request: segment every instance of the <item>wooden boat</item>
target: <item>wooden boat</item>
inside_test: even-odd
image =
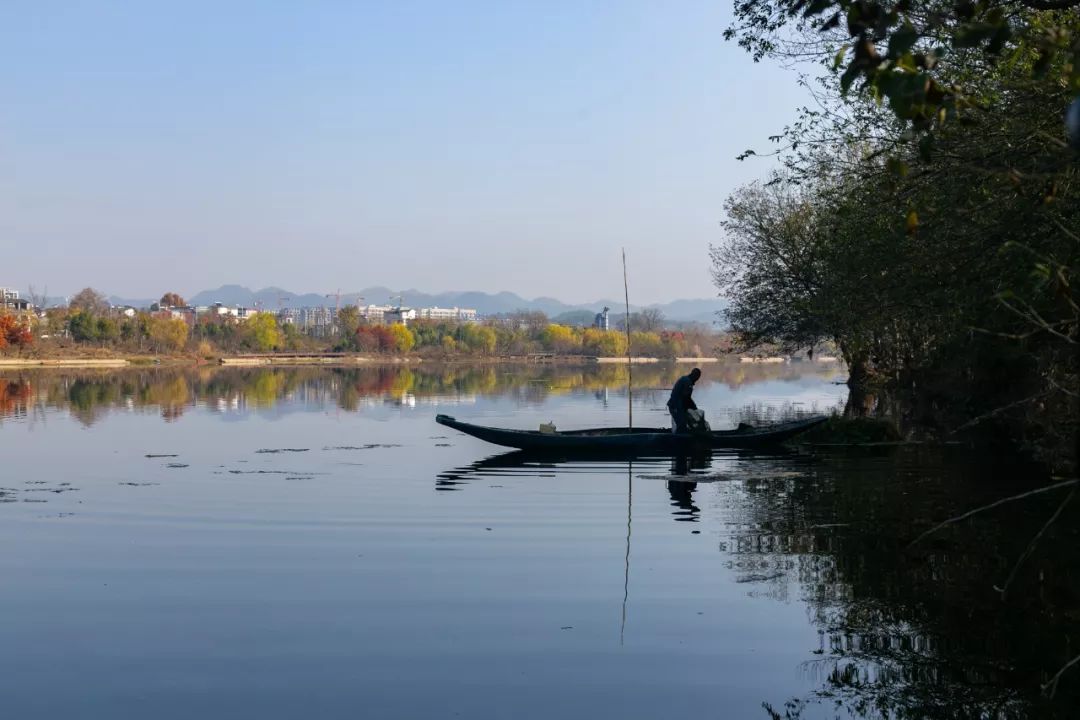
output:
[[[448,415],[438,414],[435,422],[493,444],[528,451],[592,452],[630,454],[681,452],[697,448],[751,448],[772,445],[782,442],[826,420],[826,416],[818,416],[762,427],[742,427],[738,429],[697,434],[677,434],[666,428],[600,428],[552,432],[506,429],[476,425],[460,421]]]

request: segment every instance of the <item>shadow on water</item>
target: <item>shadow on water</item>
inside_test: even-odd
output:
[[[1012,495],[1019,480],[1026,480],[1035,468],[994,457],[973,457],[963,450],[912,448],[877,456],[715,453],[706,456],[592,461],[540,458],[519,452],[501,454],[437,475],[436,490],[459,491],[476,481],[513,477],[528,483],[564,476],[624,475],[627,479],[626,595],[632,597],[630,540],[634,501],[666,486],[672,520],[681,523],[719,522],[724,529],[718,547],[736,582],[761,601],[802,602],[821,640],[800,672],[818,688],[803,698],[763,698],[763,717],[972,718],[1067,718],[1080,706],[1080,681],[1062,681],[1050,686],[1055,673],[1080,651],[1080,568],[1075,561],[1080,542],[1080,504],[1071,505],[1040,537],[1040,552],[1025,559],[1006,595],[997,591],[1062,497],[1054,494],[977,515],[919,539],[939,521]]]

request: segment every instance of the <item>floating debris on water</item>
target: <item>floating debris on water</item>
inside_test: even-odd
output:
[[[145,457],[148,458],[171,458],[178,457],[178,454],[146,454]]]
[[[310,450],[310,448],[279,448],[277,449],[260,449],[256,451],[256,454],[267,454],[286,453],[284,452],[293,453],[306,452]]]
[[[228,474],[239,475],[283,475],[293,477],[297,477],[301,476],[308,477],[313,477],[317,475],[327,475],[327,473],[294,471],[284,470],[255,470],[251,471],[245,470],[228,470]]]
[[[136,487],[153,486],[159,485],[159,483],[153,482],[136,482],[126,481],[117,483],[120,485]]]
[[[783,571],[771,574],[752,574],[740,577],[735,579],[735,582],[741,584],[745,583],[762,582],[777,579],[784,577]]]
[[[347,451],[365,450],[379,448],[390,448],[403,447],[399,444],[372,443],[359,446],[327,446],[323,447],[324,451],[342,450]]]
[[[181,468],[186,468],[190,465],[183,463],[167,463],[166,468],[172,468],[176,469]]]
[[[452,445],[448,443],[437,443],[436,442],[435,447],[452,447]]]

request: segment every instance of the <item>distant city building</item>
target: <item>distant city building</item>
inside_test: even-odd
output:
[[[477,319],[477,311],[474,309],[453,307],[452,308],[429,307],[431,308],[421,308],[416,311],[416,319],[429,320],[467,322],[475,322]]]
[[[417,312],[415,309],[398,306],[389,308],[384,314],[383,322],[387,324],[398,324],[407,325],[409,320],[415,320],[417,317]]]
[[[0,288],[0,308],[15,311],[27,311],[29,308],[29,301],[25,299],[21,299],[18,291],[8,288]]]
[[[190,325],[194,325],[201,317],[215,317],[221,319],[231,318],[240,321],[245,321],[258,312],[257,309],[242,307],[232,307],[219,303],[207,306],[195,306],[177,307],[161,306],[155,303],[151,308],[151,313],[156,317],[161,317],[177,319],[182,319]]]
[[[337,330],[336,320],[337,310],[329,307],[303,307],[299,308],[285,308],[278,312],[279,320],[284,324],[292,324],[306,333],[318,337],[324,337],[335,334]]]
[[[594,327],[606,331],[610,329],[609,313],[610,307],[604,307],[602,312],[595,315],[594,322]]]
[[[416,320],[419,312],[415,309],[401,306],[381,305],[369,305],[358,308],[360,316],[370,323],[379,324],[407,324],[409,320]]]
[[[391,306],[369,305],[358,308],[359,316],[370,323],[382,323],[385,319],[385,313],[392,309]]]

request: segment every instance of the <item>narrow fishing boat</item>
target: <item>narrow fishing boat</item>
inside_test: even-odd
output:
[[[732,430],[687,434],[677,434],[666,428],[601,428],[566,431],[540,431],[507,429],[483,426],[460,421],[448,415],[438,414],[435,422],[493,444],[528,451],[610,452],[632,454],[683,451],[694,448],[749,448],[773,445],[787,440],[804,431],[825,421],[826,416],[816,416],[763,427],[742,427]]]

